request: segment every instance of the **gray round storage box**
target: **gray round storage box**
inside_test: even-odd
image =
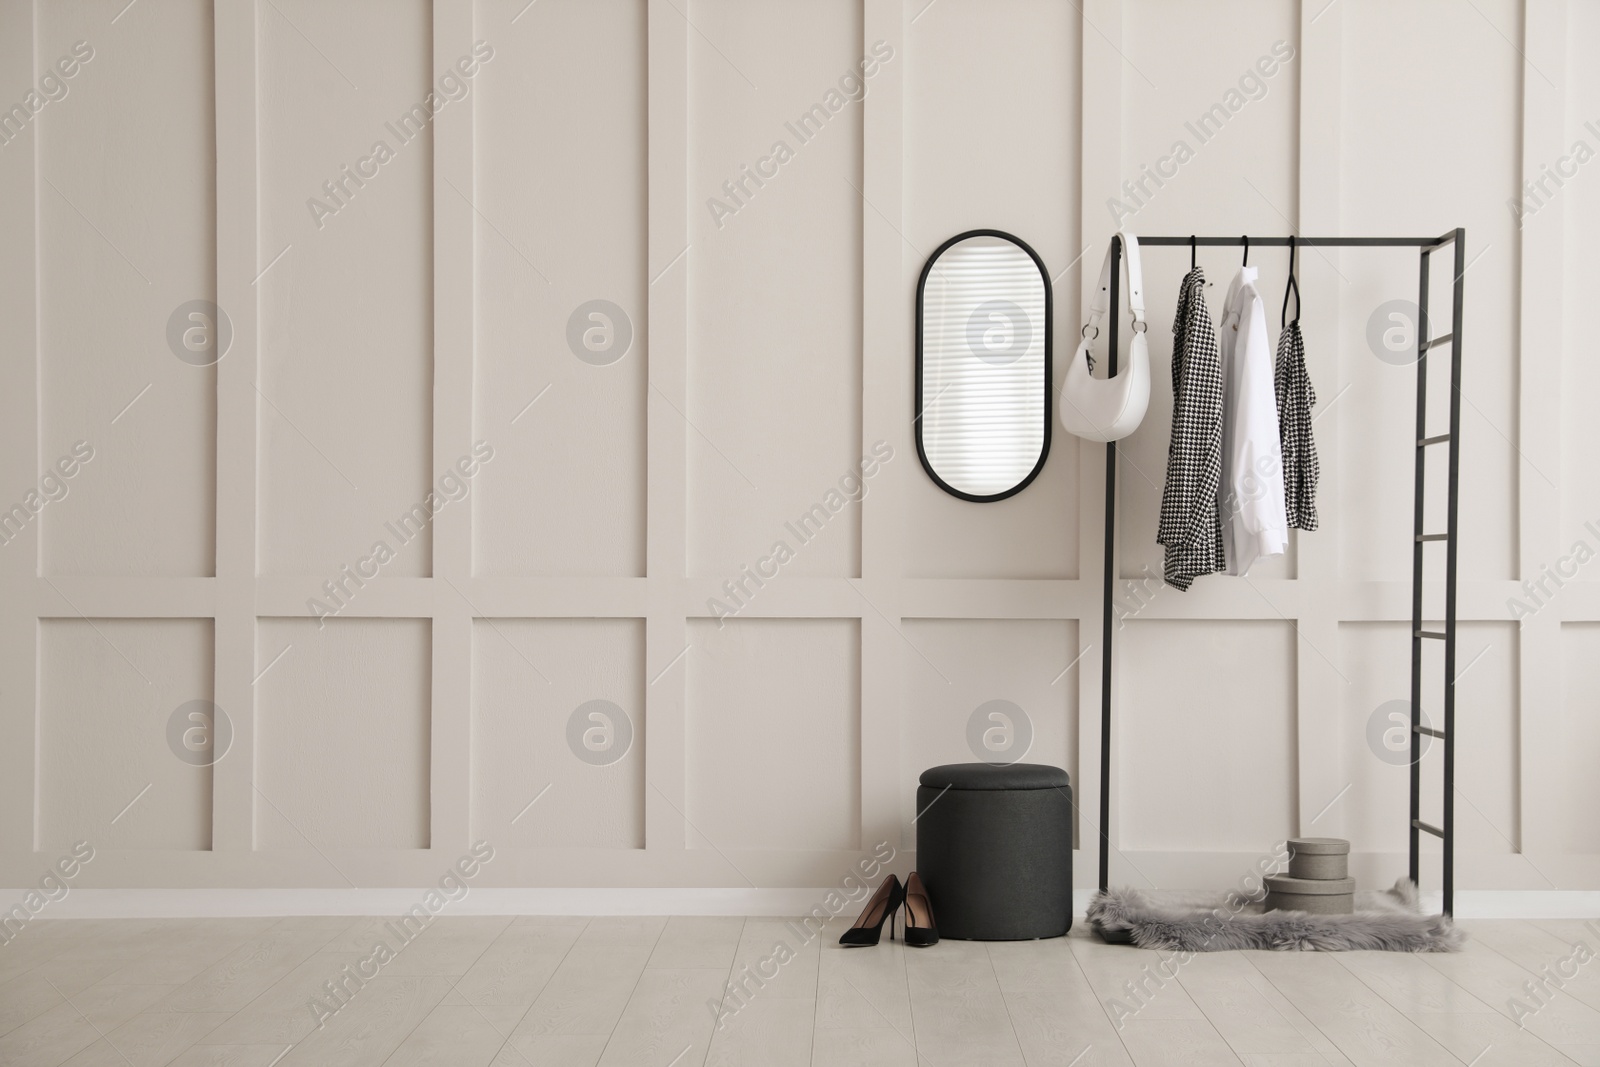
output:
[[[1312,914],[1352,914],[1355,879],[1305,879],[1282,875],[1268,875],[1264,878],[1268,891],[1264,904],[1264,911],[1285,910],[1306,912]]]
[[[1064,936],[1072,920],[1072,802],[1068,772],[1049,765],[972,763],[937,766],[922,773],[917,796],[916,868],[926,888],[941,938],[974,940],[1019,940]]]
[[[1303,838],[1289,840],[1287,844],[1290,854],[1287,873],[1291,877],[1299,879],[1325,880],[1330,879],[1342,880],[1348,877],[1348,858],[1350,847],[1348,840],[1333,838]]]

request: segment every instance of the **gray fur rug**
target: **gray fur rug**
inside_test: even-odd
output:
[[[1087,918],[1109,933],[1127,933],[1140,948],[1195,952],[1247,949],[1340,951],[1367,950],[1438,952],[1459,950],[1466,937],[1446,916],[1421,914],[1416,887],[1403,878],[1390,891],[1357,891],[1353,915],[1316,915],[1295,911],[1263,911],[1259,898],[1251,900],[1240,895],[1197,892],[1146,892],[1130,888],[1115,888],[1095,895],[1087,910]]]

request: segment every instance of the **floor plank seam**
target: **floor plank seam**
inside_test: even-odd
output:
[[[1183,980],[1181,966],[1179,970],[1175,972],[1173,978],[1176,984],[1182,989],[1194,1004],[1196,1008],[1218,1038],[1243,1066],[1245,1054],[1240,1052],[1233,1041],[1225,1035],[1200,1000]],[[1274,1007],[1274,1013],[1278,1010]]]
[[[585,917],[583,925],[571,942],[563,952],[560,959],[534,995],[529,1001],[527,1006],[512,1026],[495,1055],[496,1060],[507,1047],[526,1063],[528,1059],[511,1043],[517,1031],[567,960],[583,935],[590,927],[593,921],[592,917]]]
[[[985,957],[989,965],[1002,1005],[1005,1009],[1013,1040],[1017,1047],[1019,1055],[1026,1065],[1027,1059],[1026,1052],[1022,1045],[1021,1036],[1017,1029],[1014,1015],[1011,1010],[1011,1005],[1000,982],[997,969],[994,964],[993,953],[989,943],[984,943]]]
[[[911,1033],[911,1042],[915,1064],[920,1065],[925,1058],[921,1050],[916,1030],[915,1009],[909,978],[909,963],[903,947],[901,951],[902,977],[906,987],[908,1023]]]
[[[724,982],[711,1034],[707,1040],[707,1047],[701,1061],[701,1067],[705,1067],[709,1060],[711,1049],[721,1025],[722,1013],[726,1005],[727,993],[732,984],[734,969],[738,965],[739,950],[749,926],[749,916],[741,917],[741,925],[739,933],[735,939],[733,950],[729,964],[727,976]]]
[[[808,1059],[808,1067],[815,1067],[817,1022],[820,1010],[822,988],[821,984],[823,968],[822,950],[828,936],[828,927],[825,923],[818,936],[818,966],[813,998],[813,1019],[811,1031],[811,1047]]]
[[[608,1034],[607,1039],[596,1062],[602,1061],[626,1015],[628,1007],[637,995],[645,973],[648,968],[650,959],[653,955],[670,921],[670,916],[663,924],[656,937],[651,943],[650,951],[646,953],[633,987],[623,1005]]]
[[[1336,1038],[1290,997],[1287,992],[1278,989],[1286,999],[1317,1031],[1327,1043],[1349,1062],[1354,1063],[1358,1061],[1349,1054]],[[1271,987],[1277,989],[1277,983],[1257,965],[1255,960],[1246,953],[1246,960],[1259,976]]]
[[[1474,940],[1483,950],[1491,954],[1513,968],[1535,979],[1539,977],[1537,972],[1479,938]],[[1524,1026],[1519,1025],[1517,1029],[1520,1033],[1544,1046],[1556,1055],[1576,1065],[1577,1061],[1555,1046]],[[1424,962],[1433,970],[1447,980],[1457,985],[1452,976],[1442,970],[1430,959],[1424,958]],[[1556,996],[1585,1007],[1590,1007],[1586,1003],[1566,993],[1564,989],[1558,987]],[[1489,1001],[1483,1001],[1496,1016],[1507,1018],[1506,1014]],[[1527,922],[1536,929],[1551,933],[1537,923],[1526,920],[1514,920],[1518,922]],[[1468,995],[1473,995],[1475,999],[1479,999],[1468,990]],[[1560,935],[1551,934],[1559,939]],[[1515,1022],[1514,1018],[1507,1021]]]
[[[1125,1039],[1121,1028],[1108,1010],[1104,1000],[1100,997],[1076,949],[1069,939],[1069,951],[1083,981],[1111,1028],[1129,1061],[1137,1065],[1137,1058]],[[1086,934],[1079,940],[1087,940],[1095,936],[1091,934]],[[1143,951],[1138,948],[1133,951]]]
[[[1418,1024],[1402,1006],[1395,1003],[1361,974],[1348,965],[1342,954],[1334,953],[1334,960],[1344,973],[1351,976],[1362,986],[1367,989],[1383,1003],[1393,1009],[1407,1024],[1425,1037],[1447,1055],[1464,1064],[1468,1062],[1451,1051]]]
[[[493,1030],[498,1034],[498,1029],[466,993],[461,991],[458,984],[515,923],[515,918],[510,918],[502,928],[483,948],[463,970],[459,978],[448,975],[441,975],[452,990],[460,994],[463,1000]],[[381,1067],[385,1067],[399,1052],[412,1035],[425,1024],[427,1020],[443,1003],[442,999],[428,1010],[395,1046],[394,1050],[382,1061]],[[505,1041],[510,1038],[508,1033],[502,1040],[502,1049]],[[431,976],[418,975],[419,981]]]

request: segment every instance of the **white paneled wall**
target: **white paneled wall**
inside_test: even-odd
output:
[[[855,619],[751,619],[723,623],[694,619],[689,628],[693,659],[688,660],[687,791],[685,812],[689,847],[714,852],[722,848],[824,851],[856,849],[861,839],[860,769],[859,624]]]
[[[996,752],[996,757],[1074,768],[1078,766],[1078,693],[1073,673],[1067,669],[1078,648],[1076,619],[906,619],[901,657],[907,706],[917,711],[901,720],[899,791],[901,838],[907,848],[915,846],[916,793],[921,772],[929,767],[973,761],[972,726],[976,717],[980,750]],[[1080,839],[1085,830],[1079,819],[1074,839]]]
[[[1261,843],[1281,840],[1295,831],[1294,633],[1291,623],[1278,620],[1225,620],[1201,627],[1174,621],[1133,622],[1125,632],[1124,661],[1146,667],[1123,675],[1120,750],[1114,773],[1120,774],[1125,833],[1130,850],[1249,852]]]
[[[1522,37],[1522,4],[1507,2],[1481,5],[1471,20],[1454,21],[1454,5],[1438,0],[1396,6],[1354,5],[1343,14],[1347,38],[1362,45],[1346,50],[1343,158],[1340,169],[1342,221],[1353,232],[1441,231],[1454,224],[1469,227],[1468,280],[1473,300],[1468,320],[1475,357],[1463,383],[1461,468],[1472,473],[1473,491],[1462,496],[1460,573],[1463,581],[1508,579],[1516,575],[1516,508],[1507,506],[1519,481],[1539,474],[1520,462],[1515,446],[1517,361],[1494,356],[1516,351],[1516,306],[1499,296],[1517,291],[1519,234],[1506,202],[1520,185],[1518,83],[1523,77],[1536,82],[1549,75],[1524,64],[1513,45]],[[1405,257],[1351,256],[1339,260],[1349,310],[1342,323],[1348,400],[1367,416],[1368,431],[1341,435],[1343,469],[1374,470],[1393,462],[1405,447],[1407,414],[1415,411],[1411,373],[1372,358],[1364,339],[1368,309],[1416,286],[1416,266]],[[1341,572],[1352,579],[1403,580],[1410,576],[1409,547],[1402,539],[1373,537],[1370,531],[1409,524],[1413,499],[1406,479],[1346,479],[1352,501],[1370,521],[1341,524]],[[1445,285],[1434,285],[1433,321],[1448,321],[1449,297]],[[1440,24],[1451,23],[1450,48],[1417,47],[1418,41],[1437,41]]]
[[[862,101],[849,99],[839,81],[852,75],[869,92],[894,64],[863,82],[858,67],[863,58],[861,0],[822,0],[805,4],[702,0],[691,15],[699,31],[689,38],[688,128],[689,250],[685,258],[690,297],[685,419],[688,434],[687,495],[688,574],[708,578],[735,575],[771,545],[861,458],[861,252],[862,238]],[[861,576],[859,511],[852,503],[831,517],[824,530],[785,566],[785,575],[848,578]],[[786,162],[774,146],[781,141],[793,156]],[[760,171],[777,172],[759,185]]]
[[[647,741],[644,717],[644,625],[639,619],[479,619],[473,625],[472,832],[475,839],[505,841],[510,847],[644,848],[644,753]],[[568,742],[577,719],[580,742],[588,734],[585,751],[597,753],[593,764],[574,758]],[[621,713],[593,704],[606,701]]]
[[[213,644],[209,619],[80,619],[44,619],[39,628],[40,690],[37,848],[46,852],[68,850],[75,841],[93,838],[112,848],[134,850],[205,850],[211,847],[212,769],[176,760],[168,746],[168,723],[174,710],[211,694]],[[140,798],[132,807],[104,811],[105,801],[118,797],[126,804]]]
[[[95,452],[92,466],[71,484],[73,503],[40,514],[40,573],[49,575],[203,577],[215,574],[216,371],[173,359],[166,343],[168,312],[188,299],[216,300],[213,63],[210,5],[202,0],[165,4],[109,40],[103,12],[86,4],[40,4],[33,23],[35,76],[22,64],[6,64],[7,108],[50,71],[66,93],[34,118],[30,131],[4,145],[8,168],[20,167],[31,150],[37,170],[27,202],[36,205],[38,259],[36,301],[30,295],[28,317],[37,321],[38,451],[34,476],[83,439]],[[61,79],[55,65],[79,43],[83,61],[72,78]],[[28,485],[25,479],[6,490],[7,507]]]
[[[912,4],[905,46],[895,60],[905,81],[903,206],[900,258],[902,292],[913,292],[927,255],[954,234],[979,227],[1012,232],[1034,247],[1055,277],[1055,343],[1076,334],[1075,270],[1061,274],[1083,249],[1077,214],[1080,72],[1078,14],[1068,5],[1027,2],[999,22],[985,5],[965,4],[917,19],[920,8]],[[912,463],[897,472],[907,495],[896,540],[895,574],[932,579],[986,578],[1073,579],[1079,576],[1077,440],[1057,430],[1046,467],[1025,493],[980,508],[944,493]]]
[[[1600,838],[1592,829],[1600,672],[1600,484],[1588,398],[1600,385],[1585,339],[1600,229],[1599,13],[1576,0],[1159,2],[1147,0],[404,0],[0,0],[0,457],[0,885],[26,885],[78,839],[97,849],[79,884],[106,887],[374,887],[427,885],[475,839],[497,847],[482,885],[777,888],[831,885],[881,840],[910,851],[919,771],[1013,742],[1074,775],[1080,886],[1095,881],[1104,450],[1056,431],[1044,471],[1016,498],[979,506],[942,494],[918,466],[911,425],[914,284],[929,251],[962,229],[1007,229],[1039,251],[1054,282],[1057,372],[1077,335],[1082,299],[1117,224],[1136,233],[1426,235],[1467,227],[1457,815],[1462,888],[1600,888]],[[1185,252],[1146,252],[1154,389],[1148,421],[1119,448],[1113,879],[1138,884],[1229,884],[1293,832],[1349,836],[1363,881],[1404,873],[1406,772],[1384,749],[1385,705],[1407,697],[1413,373],[1374,354],[1368,326],[1385,301],[1416,299],[1414,252],[1315,249],[1300,256],[1308,356],[1318,395],[1322,526],[1243,579],[1205,578],[1186,594],[1160,586],[1155,528],[1170,422],[1170,319]],[[193,701],[216,703],[214,764],[173,739],[174,712]],[[1252,251],[1274,306],[1288,256]],[[1202,252],[1218,300],[1237,252]],[[1436,817],[1439,752],[1425,762],[1424,814]],[[227,336],[220,362],[182,342]]]
[[[255,843],[260,849],[316,849],[325,845],[344,848],[426,849],[430,842],[429,625],[426,619],[370,618],[329,620],[271,618],[258,623],[258,663],[283,658],[256,683]]]
[[[471,195],[478,213],[474,257],[474,436],[493,443],[498,457],[477,479],[472,528],[474,573],[491,576],[606,576],[636,578],[645,576],[646,441],[644,428],[650,358],[645,297],[647,282],[647,62],[644,9],[638,2],[607,2],[530,10],[515,24],[522,32],[479,33],[496,49],[474,88],[475,143],[471,186],[445,190],[458,204]],[[631,344],[598,354],[599,367],[572,357],[564,340],[574,310],[593,300],[609,300],[627,314]],[[483,3],[475,11],[480,26],[498,26],[517,12],[500,3]]]
[[[432,325],[434,137],[431,124],[402,122],[433,82],[427,2],[274,3],[256,8],[259,101],[259,248],[264,274],[254,283],[259,319],[259,568],[262,575],[331,575],[359,560],[430,488],[433,362]],[[382,567],[384,577],[432,576],[431,528],[423,528]],[[381,140],[394,158],[382,162],[375,147]]]

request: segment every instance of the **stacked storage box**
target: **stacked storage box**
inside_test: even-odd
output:
[[[1353,910],[1354,879],[1348,876],[1349,841],[1332,838],[1291,839],[1287,842],[1290,854],[1288,873],[1265,876],[1268,891],[1264,906],[1266,910],[1292,910],[1318,914],[1350,914]]]

